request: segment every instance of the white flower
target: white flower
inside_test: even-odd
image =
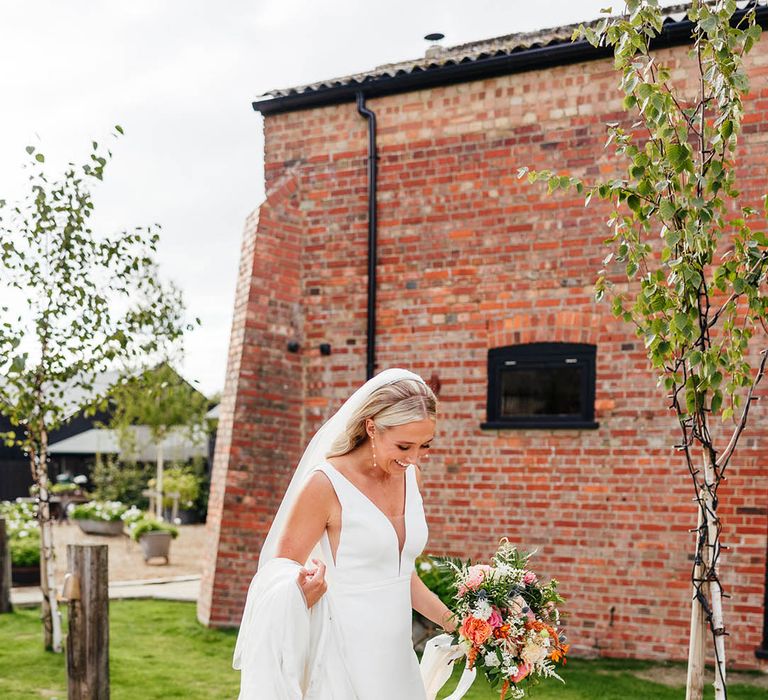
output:
[[[474,607],[472,614],[474,618],[485,620],[487,621],[491,615],[493,611],[491,605],[485,600],[478,600]]]
[[[529,665],[534,666],[545,658],[547,654],[546,648],[532,641],[528,641],[525,645],[520,655],[524,662],[528,663]]]
[[[486,666],[491,668],[496,667],[500,665],[500,660],[495,652],[488,652],[484,657],[484,662]]]
[[[419,567],[421,571],[428,571],[432,569],[433,568],[431,563],[427,561],[424,561],[420,563]]]

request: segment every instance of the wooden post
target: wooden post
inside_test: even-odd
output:
[[[12,608],[10,595],[11,583],[11,558],[6,529],[5,519],[0,518],[0,614],[12,612]]]
[[[686,700],[701,700],[703,696],[706,652],[706,638],[707,626],[703,609],[698,599],[694,596],[692,600],[689,651],[686,691]],[[707,562],[703,561],[695,566],[694,577],[698,579],[702,579],[707,568]],[[701,528],[705,520],[701,505],[697,503],[698,517],[696,536],[697,540],[699,536],[698,528]],[[703,583],[702,590],[706,596],[707,586]],[[706,550],[702,556],[707,557]]]
[[[67,545],[68,571],[62,595],[68,602],[69,626],[67,644],[68,700],[109,700],[108,549],[108,545]]]

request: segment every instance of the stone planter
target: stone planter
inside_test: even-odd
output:
[[[89,535],[116,536],[123,534],[123,524],[122,520],[114,521],[90,520],[84,519],[75,519],[82,532]]]
[[[11,580],[13,586],[39,586],[41,577],[39,564],[34,566],[12,566],[11,571]]]
[[[143,554],[145,562],[153,558],[164,558],[166,565],[169,561],[169,551],[171,542],[173,538],[171,532],[157,531],[149,531],[140,536],[139,541]]]

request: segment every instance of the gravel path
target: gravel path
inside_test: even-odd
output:
[[[205,543],[205,524],[179,526],[179,536],[171,543],[170,560],[167,565],[161,560],[154,560],[150,565],[144,562],[140,546],[125,535],[116,537],[85,535],[75,523],[54,524],[54,542],[56,554],[57,581],[61,582],[67,567],[66,545],[71,544],[107,544],[108,549],[109,582],[166,578],[201,574]]]

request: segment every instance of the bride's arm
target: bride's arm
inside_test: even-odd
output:
[[[456,624],[448,607],[441,601],[439,597],[426,586],[414,570],[411,580],[411,596],[413,609],[421,614],[450,633],[456,629]],[[423,489],[421,471],[418,467],[415,474],[420,493]]]
[[[293,560],[303,566],[326,527],[330,516],[334,495],[333,489],[328,480],[322,473],[318,472],[309,478],[306,485],[297,498],[290,513],[277,547],[277,556]],[[309,570],[302,568],[297,581],[309,609],[323,596],[327,587],[324,576],[325,566],[320,562],[313,560],[317,565],[316,569]]]
[[[412,608],[447,631],[451,633],[456,629],[456,624],[452,617],[452,613],[436,594],[431,591],[423,582],[415,571],[412,573],[411,588]]]

